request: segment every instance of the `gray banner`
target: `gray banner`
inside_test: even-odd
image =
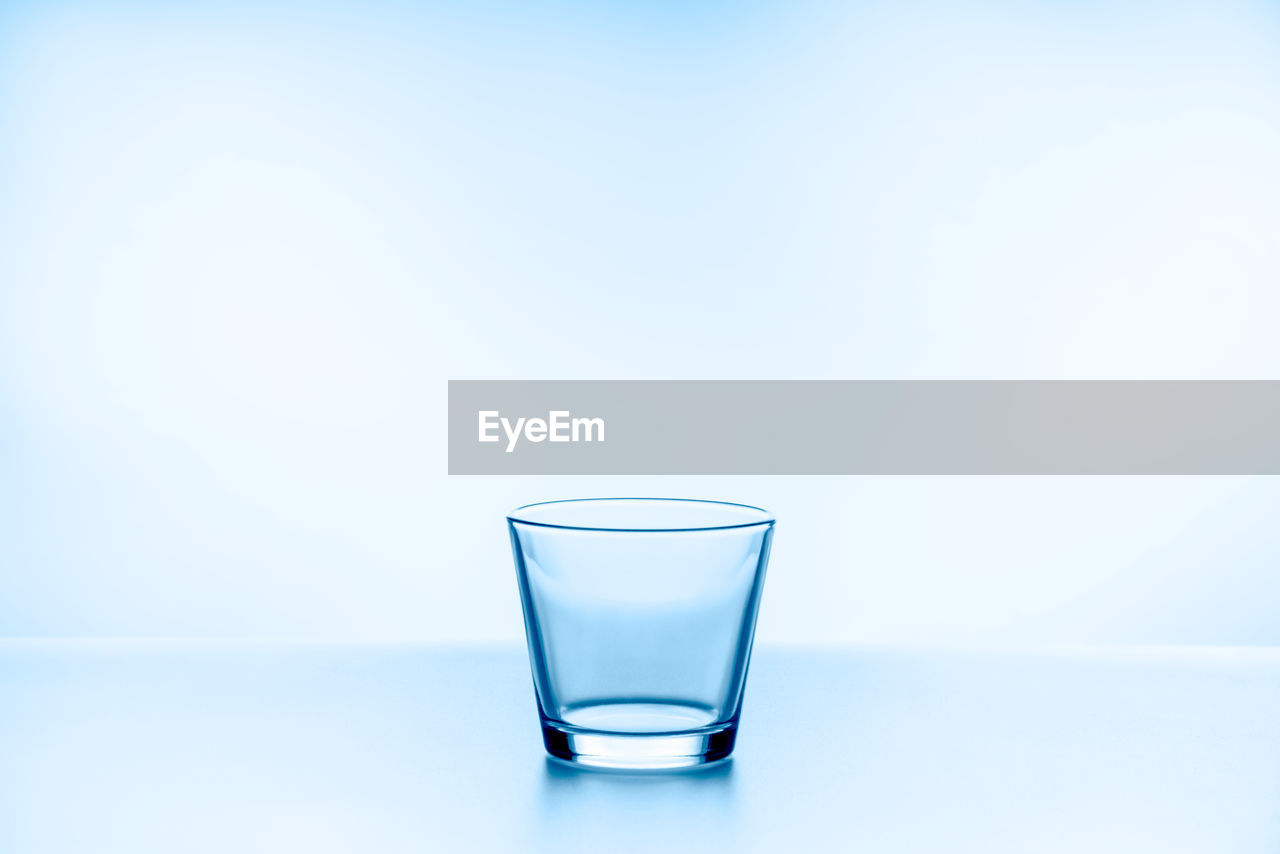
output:
[[[1280,381],[450,381],[449,386],[449,474],[1280,474]]]

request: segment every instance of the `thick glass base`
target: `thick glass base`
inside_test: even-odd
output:
[[[705,765],[727,758],[732,752],[736,736],[736,724],[728,723],[686,732],[609,732],[586,729],[561,722],[543,719],[543,736],[546,749],[551,756],[574,765],[606,769],[638,771],[688,768]]]

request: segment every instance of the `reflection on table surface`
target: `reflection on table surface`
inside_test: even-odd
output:
[[[544,758],[525,656],[520,649],[228,642],[0,641],[0,850],[7,852],[117,852],[734,851],[1013,852],[1146,851],[1226,853],[1280,851],[1280,649],[1082,649],[1020,653],[874,649],[759,649],[753,664],[738,751],[731,761],[694,772],[632,775],[579,770]]]

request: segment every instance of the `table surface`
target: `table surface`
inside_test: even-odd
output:
[[[543,758],[526,659],[521,649],[228,642],[0,641],[0,852],[298,852],[573,851],[1160,852],[1280,852],[1280,650],[1204,648],[1080,649],[1014,653],[934,650],[759,648],[753,663],[736,758],[713,769],[673,774],[627,775],[575,770]]]

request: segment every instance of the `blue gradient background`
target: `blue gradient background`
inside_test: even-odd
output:
[[[746,3],[208,4],[13,2],[0,5],[0,635],[235,636],[519,643],[522,626],[501,514],[527,501],[595,494],[686,495],[761,503],[781,519],[759,631],[762,643],[1012,642],[1280,643],[1280,483],[1262,478],[448,478],[445,474],[445,380],[452,378],[1280,378],[1280,7],[1269,3]]]

